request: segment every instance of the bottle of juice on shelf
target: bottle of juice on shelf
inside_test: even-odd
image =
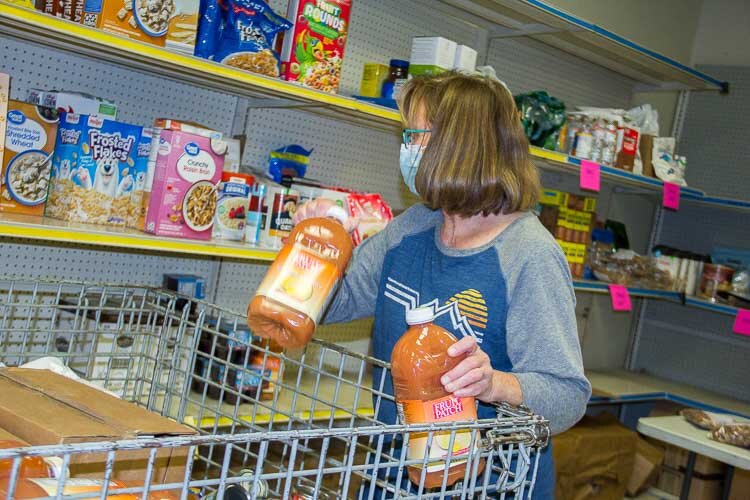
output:
[[[463,358],[448,356],[447,349],[458,340],[449,332],[433,323],[434,314],[431,308],[423,307],[407,311],[406,320],[410,327],[396,344],[392,352],[391,369],[397,406],[402,419],[406,424],[477,420],[475,401],[473,397],[456,398],[445,390],[439,379],[461,362]],[[424,487],[441,487],[444,474],[448,474],[447,485],[451,485],[464,477],[471,444],[471,431],[456,431],[450,451],[450,432],[436,433],[428,450],[428,433],[410,433],[408,449],[408,459],[421,459],[429,453]],[[409,466],[408,474],[411,480],[418,484],[422,473],[421,466]],[[477,466],[477,473],[481,473],[485,466],[483,461]],[[450,454],[451,458],[450,469],[445,469],[447,458]],[[475,449],[479,435],[475,439]]]
[[[27,499],[54,496],[58,491],[58,480],[50,478],[20,478],[16,483],[15,491],[12,498],[17,499]],[[91,493],[91,497],[83,497],[94,499],[100,498],[103,484],[103,480],[81,479],[68,479],[64,484],[62,494],[67,495]],[[139,500],[142,496],[131,494],[109,494],[105,497],[109,500]],[[7,497],[8,484],[8,479],[0,479],[0,497],[4,498]],[[127,487],[122,483],[112,479],[109,484],[109,491]]]
[[[260,285],[248,308],[248,325],[255,334],[272,339],[283,347],[302,347],[309,341],[320,318],[344,273],[352,254],[352,243],[349,235],[343,226],[349,216],[340,206],[332,206],[324,217],[307,219],[296,225]]]

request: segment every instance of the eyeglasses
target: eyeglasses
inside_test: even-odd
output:
[[[422,134],[429,133],[432,131],[428,129],[404,129],[402,132],[402,136],[403,144],[408,146],[414,143],[415,135],[418,136]]]

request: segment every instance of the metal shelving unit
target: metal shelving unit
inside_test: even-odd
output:
[[[621,74],[640,83],[638,90],[708,90],[728,92],[729,84],[694,69],[664,55],[631,41],[604,28],[568,13],[540,0],[441,0],[445,3],[495,24],[490,33],[490,38],[529,37]]]

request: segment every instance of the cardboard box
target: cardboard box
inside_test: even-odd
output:
[[[4,395],[0,403],[0,426],[32,445],[68,444],[148,437],[195,435],[194,430],[88,386],[46,370],[0,368],[0,394]],[[152,476],[155,483],[183,481],[188,448],[162,448],[157,453]],[[150,449],[117,451],[112,478],[142,483],[147,466]],[[71,476],[85,478],[103,478],[107,453],[72,454],[70,466]]]
[[[49,196],[45,213],[49,216],[70,221],[125,226],[130,208],[130,197],[134,183],[133,174],[138,144],[143,127],[105,119],[95,115],[80,115],[62,112],[53,159]]]
[[[0,73],[0,167],[3,163],[5,146],[6,128],[8,107],[10,91],[10,76],[4,73]]]
[[[686,467],[688,458],[688,451],[682,448],[665,443],[664,465],[673,469],[682,470]],[[727,466],[723,463],[702,455],[697,455],[694,468],[695,473],[703,475],[723,475]]]
[[[465,45],[457,45],[453,65],[453,69],[461,71],[474,72],[476,69],[477,51]]]
[[[750,471],[735,469],[734,471],[728,500],[747,500],[748,496],[750,493]]]
[[[713,478],[702,478],[699,476],[694,476],[691,482],[688,500],[720,500],[723,484],[721,477]],[[662,469],[659,477],[657,488],[665,492],[676,496],[680,496],[684,475],[681,473],[666,469]],[[741,498],[746,499],[747,496]]]
[[[431,75],[438,74],[449,70],[453,67],[456,56],[457,44],[450,40],[440,37],[413,37],[412,42],[409,71],[409,76]]]
[[[20,446],[28,446],[28,443],[13,434],[2,428],[0,428],[0,442],[5,441],[15,441],[20,443]]]
[[[57,111],[53,109],[12,100],[8,102],[8,111],[2,116],[7,117],[5,136],[5,150],[0,167],[0,212],[18,213],[39,216],[43,214],[51,175],[51,160],[44,161],[54,150],[59,120]]]
[[[198,14],[200,1],[196,0],[174,0],[175,6],[175,13],[170,19],[166,39],[166,47],[172,50],[185,53],[192,56],[194,52],[197,35]]]
[[[155,10],[148,8],[146,0],[86,0],[84,10],[83,21],[85,25],[98,28],[106,31],[161,47],[165,47],[170,18],[175,14],[175,0],[159,0]]]
[[[389,66],[384,64],[374,63],[370,62],[363,65],[362,76],[360,86],[359,95],[365,97],[377,98],[381,97],[383,83],[388,79],[389,73]]]
[[[115,120],[117,113],[117,107],[114,102],[85,94],[72,92],[50,91],[35,89],[31,89],[27,94],[26,102],[35,104],[55,108],[60,112],[64,112],[89,115],[96,115],[102,118]]]
[[[556,498],[568,500],[579,500],[596,498],[598,500],[623,500],[628,481],[632,474],[637,444],[637,434],[618,423],[614,416],[606,414],[600,417],[585,417],[572,429],[553,437],[553,452],[556,471]]]
[[[134,181],[132,190],[130,196],[130,206],[128,215],[127,226],[143,231],[145,222],[147,204],[144,204],[144,194],[146,191],[146,180],[147,180],[152,149],[157,147],[159,134],[158,130],[151,128],[143,128],[137,147],[135,161],[132,173]],[[148,189],[150,193],[150,185]]]
[[[221,179],[226,143],[201,136],[173,130],[161,130],[152,189],[146,219],[146,231],[157,235],[205,240],[211,239],[216,206],[216,187]],[[217,152],[218,143],[222,143],[223,149]]]
[[[656,484],[664,457],[663,450],[639,436],[637,442],[633,471],[629,479],[626,487],[626,491],[629,496],[635,496],[646,490],[651,486]]]

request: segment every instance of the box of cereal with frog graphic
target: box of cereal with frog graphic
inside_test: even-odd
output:
[[[125,225],[130,209],[130,197],[134,184],[134,170],[138,144],[142,131],[142,127],[104,119],[91,115],[79,115],[71,113],[62,113],[60,120],[57,142],[53,158],[51,188],[46,212],[49,216],[77,222],[117,225]]]
[[[213,222],[217,204],[217,187],[221,178],[226,148],[226,142],[219,138],[210,138],[175,130],[161,130],[152,189],[146,220],[146,231],[158,235],[205,240],[211,239]]]

